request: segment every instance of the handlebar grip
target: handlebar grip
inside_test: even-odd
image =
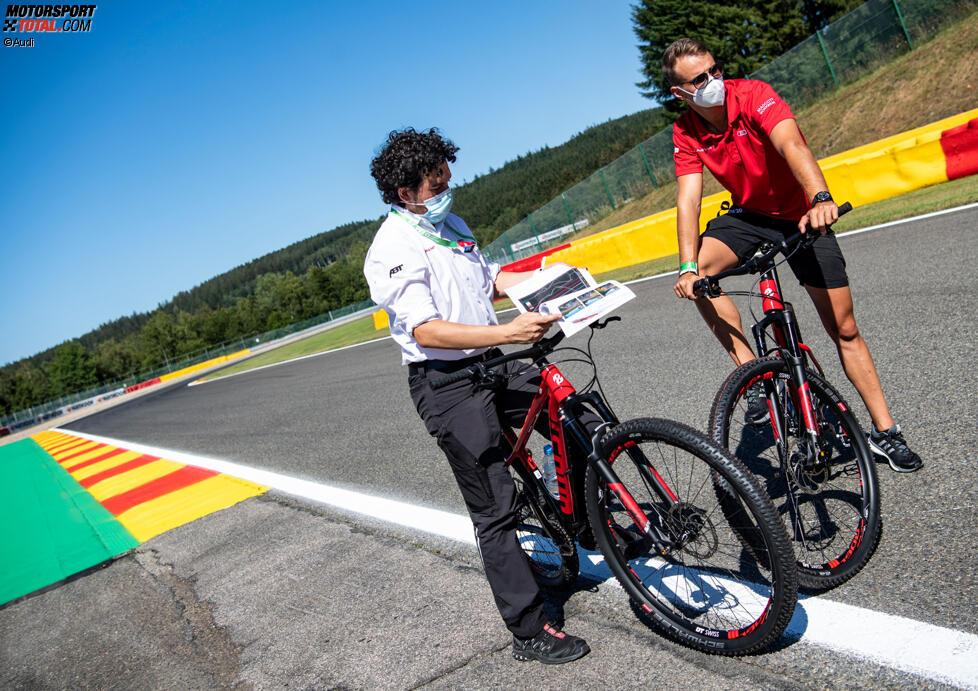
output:
[[[436,378],[429,378],[429,382],[432,389],[436,390],[471,377],[472,377],[474,373],[471,367],[469,367],[452,374]]]
[[[849,212],[853,209],[852,204],[847,201],[837,207],[839,216],[840,217]],[[802,239],[803,246],[807,246],[814,242],[817,236],[811,236]],[[787,247],[784,241],[781,245]]]
[[[693,290],[694,294],[698,297],[702,297],[708,294],[709,288],[709,284],[707,278],[700,278],[695,281],[693,285]]]

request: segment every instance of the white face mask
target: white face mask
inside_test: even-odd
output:
[[[405,205],[424,205],[428,210],[422,215],[429,220],[434,226],[444,221],[450,211],[453,201],[451,188],[446,188],[446,190],[426,200],[417,202],[409,202],[401,200]]]
[[[725,98],[725,91],[723,77],[715,78],[708,76],[707,82],[693,93],[680,88],[679,90],[692,96],[694,104],[704,107],[714,107],[723,105]]]

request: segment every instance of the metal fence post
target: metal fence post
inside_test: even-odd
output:
[[[532,217],[532,214],[528,214],[528,218],[531,230],[536,240],[538,250],[543,250],[542,242],[535,228]]]
[[[637,146],[642,157],[643,161],[651,182],[654,188],[658,189],[657,183],[651,167],[648,160],[641,142]]]
[[[815,35],[822,50],[825,59],[836,87],[838,89],[840,85],[823,41],[818,31]]]
[[[576,232],[576,226],[568,203],[566,199],[565,193],[561,193],[561,197],[569,218],[572,229]]]
[[[608,197],[613,210],[616,208],[614,203],[613,198],[608,187],[605,176],[603,170],[599,168],[598,172],[606,193]]]
[[[910,49],[914,51],[914,47],[897,0],[892,0],[893,5],[899,21],[909,45]]]

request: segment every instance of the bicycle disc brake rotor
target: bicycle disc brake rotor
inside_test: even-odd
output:
[[[709,557],[716,553],[719,542],[716,530],[711,520],[703,510],[688,502],[681,502],[672,506],[668,511],[667,522],[674,537],[676,549],[702,559]]]
[[[789,457],[787,465],[791,481],[800,489],[810,493],[818,491],[821,485],[829,479],[829,473],[828,454],[820,450],[814,453],[799,447]],[[798,446],[808,446],[806,443]]]

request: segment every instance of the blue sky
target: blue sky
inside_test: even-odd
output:
[[[386,3],[366,2],[99,2],[88,33],[33,33],[35,47],[0,47],[4,94],[0,108],[0,207],[2,211],[0,290],[3,307],[0,365],[39,352],[129,313],[149,311],[179,292],[266,253],[346,222],[379,217],[385,210],[368,173],[369,160],[392,128],[438,126],[461,147],[453,178],[461,183],[543,145],[558,145],[589,126],[655,105],[639,95],[640,65],[627,0],[603,0]]]

